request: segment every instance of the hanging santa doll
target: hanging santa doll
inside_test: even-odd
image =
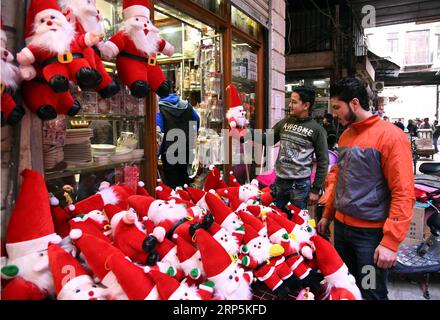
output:
[[[96,0],[58,0],[59,3],[63,12],[67,18],[75,27],[77,34],[82,35],[92,32],[99,34],[104,33],[102,22],[103,22],[103,18],[96,6]],[[94,89],[104,98],[108,98],[119,92],[120,88],[119,86],[106,71],[100,57],[100,53],[98,48],[96,45],[86,48],[83,51],[84,56],[91,66],[96,69],[102,78],[101,83]]]
[[[81,57],[82,48],[76,48],[79,52],[75,54],[76,58],[68,51],[74,46],[75,42],[73,37],[74,29],[62,14],[55,0],[45,1],[35,0],[31,2],[26,20],[25,33],[25,39],[26,45],[31,47],[35,51],[42,52],[48,55],[54,55],[48,61],[67,58],[64,65],[57,61],[46,66],[46,62],[41,63],[41,54],[34,55],[28,48],[23,49],[20,55],[23,59],[20,68],[21,75],[24,80],[22,87],[24,100],[27,108],[37,115],[41,120],[50,120],[56,118],[59,113],[73,116],[78,113],[81,107],[80,103],[72,97],[68,89],[69,81],[75,74],[64,74],[53,76],[53,71],[59,67],[64,71],[67,65],[75,68],[81,65],[86,65],[78,75],[86,79],[83,83],[83,87],[93,87],[99,83],[100,77],[96,70],[90,68],[86,60]],[[84,45],[86,36],[82,35],[78,40]],[[90,38],[95,38],[93,42],[99,41],[94,37],[87,36],[87,43],[91,42]],[[57,52],[65,50],[69,52],[64,55]],[[48,82],[49,76],[53,78],[52,84]]]
[[[156,58],[157,53],[160,52],[168,56],[172,56],[174,51],[174,47],[159,36],[159,30],[154,26],[150,20],[150,12],[148,0],[123,0],[123,8],[124,24],[123,29],[113,36],[110,40],[99,46],[99,48],[104,57],[110,59],[117,56],[116,63],[118,74],[122,82],[129,88],[132,95],[137,98],[142,98],[146,96],[150,89],[156,93],[161,97],[167,96],[170,91],[170,85],[166,80],[161,68],[158,64]]]
[[[19,71],[17,67],[11,63],[13,61],[14,57],[11,52],[6,49],[7,39],[5,31],[3,29],[3,24],[1,24],[0,37],[0,48],[1,58],[0,63],[1,81],[0,86],[1,84],[1,126],[8,124],[13,125],[17,124],[22,118],[25,112],[22,106],[16,105],[16,104],[11,94],[16,89],[19,78]]]
[[[53,91],[58,93],[68,91],[69,87],[69,80],[77,82],[81,88],[88,89],[96,87],[103,79],[96,70],[92,68],[85,58],[82,52],[85,48],[98,44],[104,35],[91,32],[77,36],[74,29],[63,14],[55,0],[32,0],[28,12],[27,23],[34,26],[32,30],[33,34],[29,44],[17,54],[17,60],[23,66],[29,66],[36,62],[42,67],[43,77]]]

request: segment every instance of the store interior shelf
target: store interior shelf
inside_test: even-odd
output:
[[[232,78],[232,82],[239,83],[237,84],[242,84],[254,87],[255,85],[256,87],[256,81],[250,80],[246,78],[239,77],[233,76]]]
[[[51,172],[45,172],[45,176],[46,180],[56,179],[71,176],[75,174],[79,174],[99,171],[111,169],[120,167],[126,165],[131,165],[135,164],[140,163],[146,159],[141,158],[139,159],[117,161],[104,164],[101,165],[96,163],[92,163],[83,165],[79,165],[75,167],[69,167],[63,170]]]
[[[72,120],[82,119],[87,120],[141,120],[145,117],[141,115],[128,115],[98,114],[78,114],[69,118]]]

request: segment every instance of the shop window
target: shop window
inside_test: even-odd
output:
[[[231,5],[231,13],[232,25],[241,30],[254,37],[257,37],[260,32],[260,26],[257,22],[235,7]]]
[[[399,34],[396,32],[392,33],[388,33],[387,36],[387,51],[390,55],[394,55],[398,53],[399,49],[398,43],[399,41]]]
[[[190,0],[193,2],[218,15],[223,16],[225,11],[225,1],[223,0]]]
[[[159,54],[158,59],[165,74],[172,84],[172,91],[178,94],[181,99],[189,101],[200,117],[200,126],[192,152],[194,159],[188,166],[188,170],[190,177],[195,179],[195,186],[202,187],[204,179],[209,170],[209,165],[223,165],[224,161],[222,130],[224,126],[223,87],[222,44],[222,37],[214,28],[180,11],[175,10],[163,3],[156,3],[155,8],[155,24],[159,29],[162,36],[167,37],[176,49],[174,54],[171,58]]]

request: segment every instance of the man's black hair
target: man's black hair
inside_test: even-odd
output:
[[[357,98],[359,101],[362,108],[368,111],[369,109],[369,97],[365,85],[363,81],[357,78],[352,78],[348,77],[340,80],[330,86],[330,98],[336,97],[340,100],[344,101],[348,104],[352,99]]]
[[[293,90],[293,92],[297,93],[300,97],[301,101],[304,103],[308,102],[310,103],[309,110],[310,112],[312,110],[315,100],[315,90],[312,88],[304,86],[299,86],[301,87],[295,87]]]

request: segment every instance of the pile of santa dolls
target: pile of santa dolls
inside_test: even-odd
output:
[[[96,6],[96,0],[35,0],[31,0],[27,14],[24,37],[26,45],[17,55],[18,68],[13,63],[14,55],[6,49],[6,34],[2,29],[0,42],[2,54],[1,66],[1,112],[2,126],[6,124],[15,125],[20,121],[25,113],[25,109],[15,103],[13,96],[15,90],[20,82],[25,106],[42,120],[54,119],[60,114],[74,116],[80,111],[81,105],[70,93],[71,86],[78,86],[83,90],[96,90],[102,98],[110,98],[119,92],[120,86],[105,70],[101,57],[108,59],[116,58],[116,67],[119,79],[130,90],[130,94],[137,98],[144,98],[151,89],[161,97],[169,95],[170,86],[156,60],[156,56],[159,52],[172,57],[175,47],[159,36],[159,30],[150,22],[150,10],[148,0],[123,0],[123,25],[120,31],[116,33],[108,40],[104,40],[103,18]]]
[[[244,300],[252,299],[254,288],[264,286],[280,299],[361,299],[360,293],[353,277],[331,244],[316,233],[313,221],[305,210],[290,206],[292,218],[272,204],[269,190],[259,190],[256,181],[243,185],[238,184],[231,174],[229,187],[216,167],[211,167],[202,190],[186,186],[174,190],[159,181],[154,196],[149,195],[141,182],[136,190],[126,185],[102,183],[97,194],[61,209],[58,199],[49,196],[42,174],[27,168],[22,173],[23,181],[18,199],[7,226],[5,253],[2,257],[2,299],[39,299],[84,300],[108,299],[159,300],[186,299],[221,300],[225,299]]]

